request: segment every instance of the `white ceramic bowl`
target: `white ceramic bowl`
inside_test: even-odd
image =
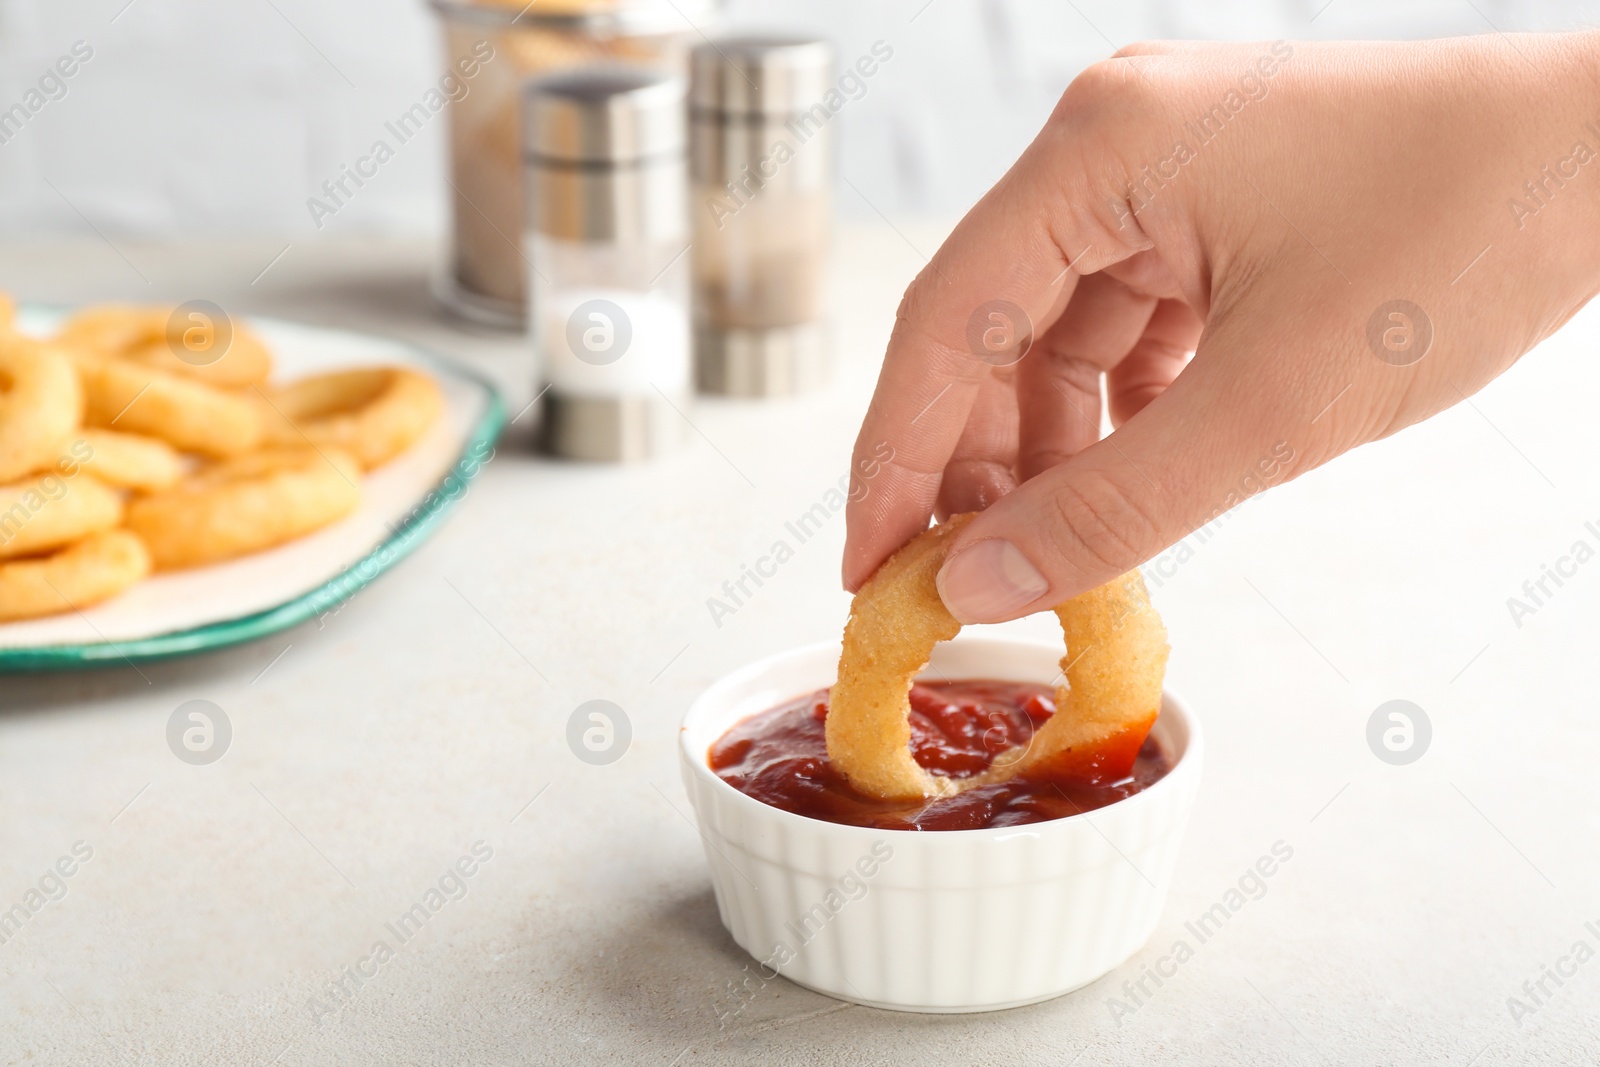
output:
[[[682,773],[706,849],[722,923],[770,979],[773,972],[825,994],[876,1007],[923,1012],[965,1012],[1002,1009],[1049,999],[1092,982],[1131,956],[1149,938],[1160,916],[1201,774],[1202,742],[1197,722],[1184,705],[1168,692],[1154,731],[1175,763],[1169,774],[1139,794],[1083,815],[1016,827],[940,832],[890,831],[837,824],[796,815],[757,801],[722,781],[708,767],[708,749],[739,720],[833,683],[840,647],[834,643],[804,647],[763,659],[716,682],[692,704],[680,732]],[[959,639],[936,647],[932,667],[943,677],[1050,682],[1058,675],[1060,648],[1011,640]]]

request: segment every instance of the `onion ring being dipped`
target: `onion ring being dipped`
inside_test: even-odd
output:
[[[126,525],[145,541],[157,569],[172,569],[209,563],[269,548],[327,526],[355,510],[360,501],[360,466],[347,454],[337,450],[302,447],[267,449],[205,467],[168,490],[133,500],[127,507]]]
[[[121,360],[78,351],[73,355],[85,396],[84,423],[91,426],[109,428],[157,437],[182,450],[198,452],[213,457],[229,457],[249,451],[262,441],[262,420],[257,406],[244,397],[196,381]]]
[[[142,542],[127,530],[113,529],[86,538],[45,557],[0,563],[0,622],[36,617],[87,607],[117,595],[150,573],[151,560]]]
[[[0,487],[0,559],[41,553],[116,526],[124,515],[121,495],[90,476],[81,474],[69,479],[53,472]]]
[[[1061,663],[1066,685],[1056,688],[1056,710],[1025,747],[1000,752],[986,772],[962,780],[928,773],[911,755],[908,694],[914,677],[927,666],[935,644],[954,638],[962,627],[945,607],[934,584],[950,539],[973,516],[964,514],[922,533],[890,557],[856,595],[844,634],[843,649],[825,723],[828,756],[859,792],[886,799],[949,796],[968,788],[1024,774],[1122,776],[1128,772],[1159,712],[1167,653],[1166,633],[1136,570],[1057,606],[1067,646]]]
[[[268,441],[284,445],[310,444],[347,450],[367,470],[383,464],[416,442],[438,418],[444,405],[437,383],[425,375],[402,367],[371,367],[315,375],[263,393],[268,406],[264,420]]]
[[[77,426],[83,414],[83,396],[71,363],[60,353],[32,339],[0,330],[0,482],[10,481],[42,467],[54,459],[65,437]]]
[[[243,325],[224,316],[220,323],[208,312],[197,309],[109,304],[87,308],[68,319],[57,336],[58,343],[104,356],[122,359],[221,388],[241,388],[265,382],[271,372],[272,359],[264,343]]]

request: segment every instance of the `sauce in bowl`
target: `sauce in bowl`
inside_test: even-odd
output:
[[[1144,790],[1171,770],[1172,761],[1152,735],[1144,740],[1130,774],[1113,779],[1095,772],[1092,752],[1079,765],[1088,769],[1070,776],[1018,777],[969,789],[954,796],[909,803],[875,798],[855,791],[828,759],[824,734],[828,692],[825,688],[745,719],[728,730],[710,749],[708,765],[723,781],[759,801],[799,815],[830,822],[892,830],[962,830],[1021,825],[1067,817],[1100,808]],[[1025,743],[1054,712],[1053,690],[1038,684],[979,679],[915,683],[910,692],[911,747],[914,760],[926,770],[958,779],[980,775],[1000,752]]]

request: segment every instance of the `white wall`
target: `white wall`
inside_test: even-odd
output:
[[[17,236],[101,229],[110,234],[311,232],[305,199],[438,78],[442,62],[433,14],[416,0],[0,0],[0,112],[17,102],[79,40],[94,54],[17,135],[0,145],[0,232]],[[1405,37],[1569,27],[1600,19],[1599,0],[1331,0],[1260,0],[785,0],[732,0],[724,19],[729,26],[784,26],[831,36],[847,61],[882,39],[895,56],[839,119],[842,173],[860,193],[841,183],[840,209],[854,216],[956,214],[978,196],[1018,154],[1076,71],[1122,44],[1148,37]],[[402,151],[323,232],[432,233],[443,221],[442,123],[436,123]]]

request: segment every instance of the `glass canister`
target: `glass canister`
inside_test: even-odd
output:
[[[525,89],[524,130],[528,227],[525,239],[531,275],[531,332],[543,381],[540,436],[545,450],[566,458],[611,461],[641,459],[664,452],[683,441],[691,388],[688,240],[686,209],[684,83],[680,78],[634,67],[586,67],[530,82]]]
[[[595,62],[627,63],[684,74],[689,43],[716,21],[716,0],[515,0],[431,0],[442,21],[448,70],[476,69],[467,94],[451,102],[449,110],[450,258],[434,284],[439,299],[464,318],[514,330],[525,325],[526,267],[519,242],[524,229],[523,184],[519,121],[522,85],[528,79]]]
[[[764,34],[727,38],[697,46],[690,56],[690,154],[694,287],[696,385],[701,393],[751,397],[788,395],[814,387],[825,378],[829,352],[824,300],[832,227],[832,111],[824,101],[833,85],[833,48],[825,40]]]

